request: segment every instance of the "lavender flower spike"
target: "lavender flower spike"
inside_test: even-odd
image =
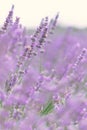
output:
[[[84,58],[86,53],[87,53],[87,49],[85,48],[83,48],[81,53],[77,58],[77,60],[73,67],[74,72],[75,71],[77,67],[83,59]]]

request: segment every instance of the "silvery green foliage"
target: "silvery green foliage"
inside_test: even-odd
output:
[[[48,17],[42,19],[40,24],[32,35],[32,36],[29,35],[27,29],[20,24],[20,20],[17,16],[14,22],[13,19],[13,14],[14,6],[12,6],[11,10],[8,15],[3,26],[0,31],[0,91],[0,130],[87,130],[87,70],[87,59],[86,61],[87,53],[87,47],[86,40],[87,42],[87,37],[85,33],[74,33],[69,29],[63,34],[59,34],[57,38],[52,38],[52,34],[53,34],[56,27],[57,20],[58,18],[58,14],[51,20],[48,19]],[[52,42],[49,42],[49,38],[51,38]]]

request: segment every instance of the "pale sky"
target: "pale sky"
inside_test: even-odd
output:
[[[58,11],[60,14],[59,19],[59,23],[70,26],[84,27],[87,27],[87,0],[0,0],[0,23],[1,25],[7,15],[10,8],[13,3],[15,5],[14,16],[19,16],[22,24],[25,26],[34,27],[32,26],[37,26],[42,18],[46,16],[53,17]]]

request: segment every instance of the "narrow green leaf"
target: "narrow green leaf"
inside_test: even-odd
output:
[[[46,115],[50,113],[50,111],[51,113],[54,107],[53,102],[51,101],[49,101],[40,113],[42,114],[40,115]]]
[[[2,101],[0,101],[0,109],[2,106]]]

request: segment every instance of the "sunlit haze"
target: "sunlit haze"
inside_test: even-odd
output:
[[[58,12],[60,13],[59,22],[61,24],[69,26],[83,27],[87,27],[87,0],[0,0],[0,25],[4,21],[6,16],[7,16],[8,12],[10,9],[12,4],[16,5],[15,6],[15,10],[14,16],[19,16],[21,19],[21,23],[26,26],[30,27],[34,27],[38,25],[41,19],[46,16],[53,17]]]

